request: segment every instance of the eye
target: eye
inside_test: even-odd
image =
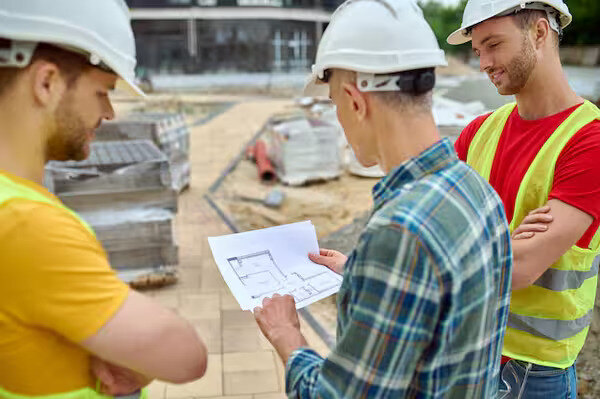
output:
[[[487,47],[489,48],[493,48],[498,46],[499,44],[499,42],[496,42],[491,44]]]

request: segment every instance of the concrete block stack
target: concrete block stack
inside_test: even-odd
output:
[[[129,140],[91,143],[89,159],[78,162],[50,162],[46,168],[46,185],[69,207],[75,211],[92,226],[108,255],[112,265],[124,281],[131,282],[142,276],[159,272],[172,273],[178,262],[178,251],[173,230],[173,222],[177,207],[177,194],[173,187],[169,160],[150,140]]]
[[[339,177],[342,172],[342,158],[339,143],[341,132],[340,127],[321,120],[302,118],[282,122],[275,125],[270,129],[268,137],[269,143],[269,157],[275,166],[277,175],[283,183],[291,185],[301,185],[311,181],[325,180]]]
[[[190,178],[189,151],[189,132],[183,114],[174,113],[146,112],[142,113],[132,113],[121,119],[104,122],[96,132],[97,141],[131,140],[140,139],[152,140],[168,158],[173,188],[179,192],[189,186]]]

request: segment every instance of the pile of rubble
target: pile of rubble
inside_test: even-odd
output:
[[[90,145],[90,156],[85,161],[51,162],[46,166],[45,185],[69,207],[77,212],[93,228],[107,253],[111,263],[123,280],[139,288],[169,284],[176,281],[175,269],[178,262],[178,249],[173,228],[173,223],[177,208],[177,194],[190,184],[189,153],[189,133],[183,117],[177,114],[140,113],[130,115],[124,119],[105,123],[96,131],[97,141]]]

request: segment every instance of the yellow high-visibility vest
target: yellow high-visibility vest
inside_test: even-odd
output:
[[[60,201],[47,197],[33,189],[17,183],[7,177],[0,174],[0,206],[7,201],[14,199],[24,199],[49,204],[65,211],[71,214],[89,231],[95,236],[92,228],[79,216],[73,211],[63,205]],[[100,393],[98,388],[94,389],[87,387],[75,391],[44,395],[28,396],[10,392],[4,389],[0,385],[0,398],[3,399],[112,399],[114,396],[108,396]],[[142,390],[141,399],[147,398],[146,390]],[[35,379],[35,376],[30,377]]]
[[[595,258],[600,252],[600,228],[595,233],[588,250],[573,246],[548,269],[529,287],[512,292],[510,310],[504,342],[503,355],[516,359],[550,367],[567,368],[574,363],[585,341],[591,322],[597,284],[598,262]],[[600,109],[586,100],[556,130],[544,144],[529,167],[520,185],[516,198],[514,212],[510,226],[511,233],[520,224],[529,211],[542,206],[547,202],[552,186],[556,162],[565,145],[579,130],[594,120],[600,120]],[[490,174],[498,143],[508,118],[517,104],[511,103],[500,108],[488,117],[474,136],[468,150],[467,163],[489,182]]]

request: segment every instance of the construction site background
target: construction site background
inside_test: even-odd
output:
[[[165,281],[142,281],[141,286],[147,293],[192,321],[210,348],[209,370],[205,378],[195,383],[179,386],[156,382],[151,385],[151,398],[284,398],[283,367],[256,327],[252,315],[241,311],[222,279],[211,256],[206,237],[312,219],[316,227],[320,245],[346,252],[351,250],[366,221],[371,205],[371,189],[378,179],[356,168],[343,140],[337,143],[322,141],[320,145],[340,146],[340,158],[335,161],[339,169],[333,177],[310,179],[296,184],[284,183],[285,176],[280,173],[262,182],[251,150],[259,139],[265,141],[269,154],[273,155],[273,140],[283,136],[305,141],[301,133],[291,133],[289,129],[323,123],[337,130],[338,137],[342,134],[332,117],[330,104],[299,97],[305,73],[256,74],[230,73],[210,75],[160,75],[153,79],[154,92],[142,100],[117,93],[114,99],[119,118],[126,119],[138,113],[170,113],[182,115],[189,132],[189,154],[190,174],[189,187],[178,196],[177,212],[173,219],[173,240],[178,248],[178,264],[174,267],[176,279]],[[499,96],[484,74],[457,58],[449,57],[449,67],[439,69],[434,96],[434,112],[442,135],[454,139],[472,118],[513,99]],[[600,332],[600,308],[596,306],[593,325],[578,365],[579,391],[582,398],[600,398]],[[309,306],[301,322],[310,342],[323,354],[327,353],[335,338],[336,315],[335,296]],[[570,82],[579,92],[594,101],[599,100],[600,68],[566,67]],[[279,199],[274,204],[267,200],[275,192]]]

